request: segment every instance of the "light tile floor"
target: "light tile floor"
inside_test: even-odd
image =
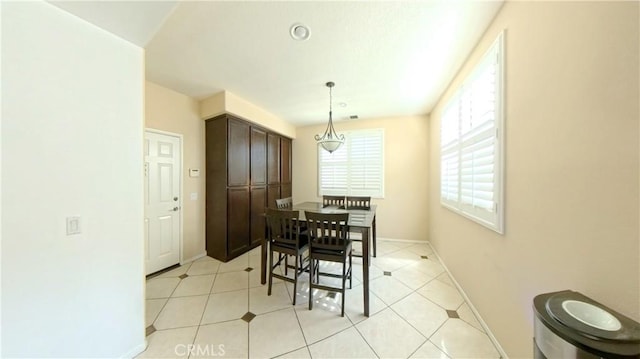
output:
[[[308,277],[299,282],[296,307],[292,305],[293,285],[274,279],[272,295],[267,297],[267,286],[260,284],[260,248],[256,249],[227,263],[206,257],[147,280],[146,318],[148,347],[138,358],[190,357],[264,358],[499,358],[500,355],[454,285],[428,244],[379,241],[378,252],[370,271],[370,318],[363,317],[363,299],[361,259],[354,259],[353,288],[346,292],[345,317],[340,316],[341,294],[330,294],[325,291],[314,291],[314,308],[308,311]]]

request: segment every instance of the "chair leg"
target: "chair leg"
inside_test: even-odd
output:
[[[346,290],[345,292],[346,282],[346,258],[343,257],[343,261],[342,278],[342,286],[341,295],[342,299],[341,312],[341,317],[344,317],[345,298]]]
[[[288,274],[288,259],[289,255],[287,254],[285,254],[285,276],[289,275]]]
[[[313,258],[312,258],[310,254],[310,263],[309,274],[310,278],[309,287],[309,295],[308,293],[309,301],[309,310],[312,310],[313,302],[313,285],[314,266]]]
[[[272,295],[271,294],[272,289],[272,285],[273,273],[272,275],[273,269],[273,250],[270,250],[269,253],[269,272],[268,291],[268,296]]]
[[[372,230],[370,233],[372,232],[372,234],[370,234],[372,242],[373,242],[373,257],[375,257],[377,256],[376,243],[376,224],[375,215],[374,217],[372,226]]]
[[[349,289],[352,289],[352,252],[350,252],[349,255]]]
[[[295,261],[294,278],[293,295],[293,303],[292,303],[295,307],[296,303],[297,292],[298,272],[298,264],[299,266],[298,260],[298,256],[295,256],[296,260]]]

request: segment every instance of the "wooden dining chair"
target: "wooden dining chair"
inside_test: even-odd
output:
[[[345,196],[341,196],[323,195],[323,207],[333,206],[340,207],[344,207],[345,201]]]
[[[290,210],[292,208],[293,204],[292,197],[287,197],[285,198],[277,199],[275,200],[277,209],[286,209]],[[285,260],[285,275],[288,275],[288,267],[289,269],[288,260],[288,256],[285,254],[280,253],[278,256],[278,260],[277,265],[278,265],[283,261],[281,260]],[[304,223],[306,228],[306,224],[307,223],[301,222]]]
[[[342,307],[341,316],[344,316],[346,287],[346,280],[349,279],[349,288],[352,288],[352,249],[351,242],[347,235],[349,213],[332,214],[320,213],[305,211],[309,236],[309,259],[310,263],[309,282],[309,309],[311,310],[313,306],[313,289],[319,289],[342,293]],[[334,262],[342,264],[342,273],[340,274],[321,272],[320,261]],[[341,287],[339,288],[320,283],[320,276],[327,276],[341,279]]]
[[[363,210],[371,210],[371,196],[346,196],[346,209]],[[374,236],[370,236],[372,245],[372,251],[369,252],[376,256],[376,241]],[[362,239],[351,239],[354,241],[362,242]],[[353,255],[360,258],[362,256],[358,254]],[[350,233],[354,233],[354,231],[350,231]]]
[[[292,197],[285,197],[287,198],[276,199],[276,208],[279,209],[290,209],[294,206],[293,205]]]
[[[299,211],[282,210],[266,208],[267,234],[267,239],[269,242],[269,268],[268,295],[271,296],[272,286],[272,282],[274,277],[294,284],[293,306],[296,304],[297,283],[299,278],[309,267],[309,260],[303,256],[309,248],[307,235],[301,233],[299,225]],[[283,254],[285,259],[285,270],[289,267],[286,258],[290,255],[295,257],[294,272],[293,278],[290,278],[285,275],[274,273],[274,269],[278,267],[281,262]],[[278,254],[279,261],[274,265],[273,258],[276,251]]]
[[[279,209],[288,209],[288,210],[292,209],[293,205],[292,197],[285,197],[287,198],[276,199],[276,208]],[[298,223],[302,234],[306,229],[306,221],[302,221]]]
[[[371,206],[371,197],[369,196],[347,196],[346,199],[346,208],[351,209],[355,209],[370,210]]]

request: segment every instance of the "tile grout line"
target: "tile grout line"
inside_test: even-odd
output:
[[[416,294],[432,303],[442,309],[446,311],[447,309],[427,298],[417,291],[435,280],[437,280],[437,276],[433,277],[421,286],[415,290],[409,287],[411,290],[411,292],[393,303],[387,305],[387,308],[397,315],[403,321],[414,329],[420,335],[426,339],[413,351],[409,357],[419,350],[425,343],[430,342],[430,338],[439,330],[443,327],[445,323],[452,318],[447,318],[442,324],[435,329],[431,335],[427,337],[417,328],[409,322],[391,306],[398,303],[408,297],[412,294]],[[436,346],[437,349],[449,357],[449,355]],[[459,305],[458,308],[466,302],[463,300],[462,304]],[[391,272],[399,270],[399,268]],[[397,280],[403,284],[401,280]],[[439,260],[438,259],[438,263],[441,264]],[[444,270],[443,273],[447,273]],[[438,276],[442,274],[441,272]],[[423,274],[427,274],[420,272]]]
[[[250,280],[250,274],[251,273],[247,272],[247,313],[251,312],[251,301]],[[251,344],[250,345],[251,336],[250,331],[251,333],[251,321],[256,318],[254,317],[248,322],[247,323],[247,358],[250,358],[250,354]],[[249,263],[250,261],[248,255],[247,257],[247,267],[249,267]]]
[[[209,304],[209,300],[211,295],[211,291],[213,290],[213,286],[217,278],[217,269],[215,274],[214,272],[214,277],[211,286],[207,295],[207,297],[200,320],[198,324],[191,345],[195,345],[196,338],[197,339],[204,315]],[[189,352],[189,354],[188,359],[192,358],[191,357],[191,352]],[[219,270],[219,265],[218,268]]]
[[[484,334],[488,336],[487,333],[482,330],[481,330],[471,323],[464,319],[460,317],[456,319],[459,319],[475,329]],[[456,308],[456,313],[463,305],[468,304],[463,299],[463,303],[459,305],[457,309]],[[472,311],[471,313],[475,319],[475,313],[474,315]],[[476,320],[478,320],[477,317]]]
[[[460,291],[454,286],[439,279],[442,275],[447,273],[446,267],[444,271],[433,277],[429,274],[418,270],[421,276],[429,277],[430,279],[415,289],[408,285],[398,278],[394,278],[397,282],[408,288],[410,292],[400,298],[389,304],[379,298],[385,309],[390,308],[392,313],[400,317],[404,323],[408,324],[412,328],[425,339],[410,355],[414,355],[418,350],[428,342],[435,346],[441,352],[446,355],[438,346],[434,345],[430,338],[442,328],[452,318],[448,318],[437,327],[428,337],[424,335],[395,310],[392,306],[397,304],[416,292],[420,297],[425,299],[439,308],[446,311],[449,310],[418,292],[418,291],[426,286],[436,280],[441,284],[447,285],[461,295]],[[309,342],[303,330],[299,314],[297,309],[304,310],[302,305],[292,306],[302,335],[309,357],[313,358],[311,353],[310,346],[330,339],[348,330],[353,327],[367,345],[378,358],[380,357],[370,344],[364,337],[362,333],[357,327],[360,323],[364,323],[368,318],[356,323],[356,317],[352,318],[347,312],[347,318],[350,325],[324,338],[317,340],[312,343]],[[204,308],[192,342],[195,344],[195,340],[199,334],[199,330],[206,312],[209,307],[209,302],[213,294],[213,288],[219,279],[217,275],[221,274],[217,271],[213,273],[214,279],[207,295],[207,301]],[[182,282],[182,277],[173,290],[153,320],[152,325],[157,321],[160,315],[166,307],[170,299],[179,298],[202,296],[201,294],[197,294],[178,297],[173,297]],[[247,311],[249,312],[251,308],[251,275],[248,271],[247,284]],[[396,249],[385,254],[379,253],[382,257],[388,255],[402,251],[406,251],[420,255],[409,249],[410,246]],[[250,357],[250,350],[251,346],[250,341],[250,321],[247,324],[247,357]],[[473,328],[482,334],[488,336],[487,333],[476,327],[468,321],[461,318],[458,318],[467,325]],[[286,282],[282,281],[282,285],[284,285],[290,301],[293,299],[291,291]],[[399,267],[394,269],[392,273],[411,267],[411,264],[404,264]],[[462,303],[457,306],[455,310],[460,310],[467,302],[463,298]],[[261,314],[262,315],[282,310],[288,310],[288,308],[282,308],[269,311]],[[277,356],[285,355],[303,349],[301,347],[285,353],[279,354]],[[235,321],[238,319],[230,319],[209,324],[215,324]],[[172,329],[187,328],[194,326],[184,326],[186,327],[168,328],[156,331],[164,331]],[[435,253],[428,256],[435,256],[435,262],[443,266]],[[372,263],[376,270],[383,270],[379,266]],[[185,273],[192,268],[193,262],[191,262]],[[247,256],[247,261],[249,265],[251,261],[251,257]],[[262,288],[266,290],[265,286],[261,285],[253,288]],[[207,273],[192,276],[197,276],[212,275]],[[475,319],[475,314],[472,309],[471,314]],[[403,258],[392,258],[390,259],[403,260]],[[232,291],[225,291],[219,293],[228,293]],[[379,313],[373,313],[371,317],[375,316]],[[372,290],[371,295],[377,296]],[[165,299],[163,298],[148,298],[151,299]],[[226,274],[232,272],[222,272]],[[359,288],[358,283],[355,288]],[[297,293],[292,294],[297,297]],[[357,266],[362,264],[355,263]],[[218,265],[218,271],[221,265]],[[242,289],[232,290],[238,291]],[[489,338],[490,343],[492,338]]]
[[[178,287],[182,281],[182,279],[180,279],[180,280],[176,286],[169,295],[170,296],[165,299],[167,299],[160,310],[159,310],[152,323],[151,322],[151,326],[153,326],[156,331],[159,329],[155,328],[155,323],[158,319],[160,315],[165,308],[175,291]],[[191,262],[185,273],[190,269],[193,262]],[[145,313],[146,311],[146,300],[148,300],[149,299],[145,299]],[[149,298],[152,299],[163,299],[161,298]],[[152,332],[149,336],[153,334]],[[171,278],[175,278],[173,277],[168,277]],[[151,278],[149,279],[153,279],[155,278]],[[147,327],[146,325],[145,328]]]
[[[397,312],[390,306],[389,305],[389,309],[407,324],[411,327],[419,334],[426,339],[416,348],[414,352],[410,353],[412,354],[424,345],[429,339],[440,327],[435,331],[428,337],[424,335],[421,331],[409,322],[401,315]],[[442,326],[448,319],[441,325]]]
[[[353,326],[356,331],[376,356],[378,358],[380,358],[380,356],[371,345],[364,336],[361,332],[357,327],[355,324],[354,326]],[[379,313],[379,312],[374,314],[369,317],[370,319],[373,315],[374,316]],[[366,319],[361,322],[357,324],[359,324],[365,321],[366,321]]]
[[[308,341],[307,340],[306,336],[302,327],[302,324],[300,323],[300,319],[297,312],[294,306],[293,310],[300,329],[300,331],[303,337],[303,339],[305,343],[305,347],[307,348],[307,352],[309,353],[310,358],[314,358],[313,357],[310,350]],[[278,356],[281,356],[285,354],[282,354]],[[297,293],[294,294],[297,295]],[[300,349],[295,349],[298,350]]]
[[[446,322],[452,318],[447,318],[441,325],[436,328],[430,336],[426,336],[419,330],[409,322],[391,306],[398,303],[412,294],[416,294],[432,303],[437,306],[446,311],[446,309],[438,304],[418,293],[417,290],[418,290],[434,280],[438,277],[432,277],[429,281],[418,288],[412,291],[408,294],[395,302],[391,304],[387,305],[387,308],[397,315],[403,321],[410,326],[419,334],[426,339],[413,351],[409,357],[419,350],[425,343],[430,342],[430,338],[439,330],[443,327]],[[436,348],[449,357],[449,355],[436,346]],[[368,341],[364,340],[369,344]]]

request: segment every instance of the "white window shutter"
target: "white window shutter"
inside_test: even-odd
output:
[[[450,101],[444,110],[441,121],[441,203],[447,207],[486,226],[502,233],[502,140],[500,136],[503,121],[502,116],[502,34]]]
[[[320,192],[328,195],[338,195],[346,193],[348,186],[348,165],[347,150],[344,145],[337,150],[331,153],[323,149],[319,145],[320,157],[319,164]]]
[[[384,131],[380,129],[345,132],[346,140],[345,144],[331,154],[319,147],[319,195],[342,195],[369,196],[379,198],[384,197],[384,167],[383,163],[384,153]]]

